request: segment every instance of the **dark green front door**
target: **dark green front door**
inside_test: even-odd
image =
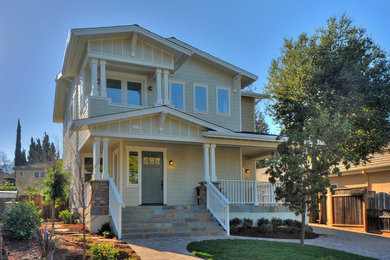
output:
[[[159,152],[143,151],[142,154],[142,204],[163,204],[163,153]]]

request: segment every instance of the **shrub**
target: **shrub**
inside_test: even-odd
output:
[[[66,210],[61,211],[59,214],[59,215],[60,221],[61,219],[64,223],[68,223],[70,224],[74,222],[73,216],[72,215],[70,211],[66,209]]]
[[[284,225],[289,226],[287,227],[293,226],[294,222],[294,220],[290,219],[285,219],[284,221]]]
[[[292,225],[298,228],[301,228],[301,222],[297,220],[293,220],[293,224]]]
[[[300,232],[300,228],[294,225],[290,225],[289,227],[288,225],[288,232],[291,233],[299,233]]]
[[[92,243],[92,237],[90,235],[86,235],[86,239],[85,239],[86,241],[85,242],[88,243]],[[81,234],[77,239],[76,241],[80,242],[84,242],[84,238],[83,234],[82,236]]]
[[[273,227],[276,228],[283,225],[283,220],[279,218],[273,217],[275,218],[272,218],[271,222]]]
[[[94,243],[88,251],[88,255],[94,260],[105,260],[117,259],[119,255],[119,250],[112,245],[113,244],[106,242],[108,243],[104,243],[100,244]]]
[[[244,218],[242,224],[243,228],[248,229],[250,229],[253,225],[253,220],[249,218]]]
[[[307,225],[305,227],[305,233],[308,234],[312,234],[313,232],[313,228],[311,226]]]
[[[269,220],[263,217],[259,219],[258,218],[257,224],[259,227],[264,224],[269,224]]]
[[[102,227],[98,230],[98,234],[104,236],[106,238],[114,238],[115,236],[115,234],[113,233],[110,225],[109,222],[106,222],[106,223],[102,225]]]
[[[262,233],[271,233],[273,230],[273,226],[269,223],[262,223],[259,227],[259,231]]]
[[[46,227],[43,232],[40,228],[33,235],[33,241],[37,248],[37,250],[40,254],[41,255],[41,259],[53,259],[53,258],[55,247],[58,241],[58,239],[51,236],[47,230]]]
[[[0,191],[17,191],[17,187],[15,186],[1,186],[0,189]]]
[[[235,219],[230,220],[230,225],[233,226],[238,227],[240,224],[241,226],[242,220],[238,218],[233,218]]]
[[[7,230],[10,235],[11,236],[16,239],[22,240],[30,238],[35,230],[39,228],[43,220],[40,218],[41,212],[38,207],[35,207],[32,203],[26,202],[18,202],[20,203],[15,203],[6,208],[3,215],[1,219],[4,224],[5,230]]]

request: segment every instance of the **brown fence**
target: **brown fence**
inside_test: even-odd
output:
[[[390,232],[390,195],[382,192],[377,194],[374,192],[369,192],[367,196],[367,231],[373,232],[382,231]]]
[[[36,195],[33,199],[35,205],[41,209],[42,215],[40,216],[46,220],[49,218],[51,218],[51,213],[52,211],[51,204],[45,205],[44,200],[44,196]],[[55,209],[55,217],[58,218],[59,216],[59,212],[66,209],[66,204],[62,205],[60,205],[56,208]],[[24,201],[25,201],[29,200],[27,195],[21,195],[20,197],[19,195],[19,200]]]
[[[353,189],[334,189],[332,194],[333,218],[333,224],[335,225],[364,226],[363,216],[364,218],[363,210],[365,206],[363,201],[364,199],[364,195],[368,190],[365,188],[355,188]]]

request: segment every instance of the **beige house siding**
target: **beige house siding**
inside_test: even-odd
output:
[[[241,115],[242,127],[242,131],[254,132],[255,130],[255,99],[250,97],[241,97]]]
[[[34,175],[35,172],[45,172],[45,169],[41,168],[43,169],[20,169],[16,170],[15,183],[18,190],[19,194],[25,194],[24,188],[27,186],[32,185],[37,185],[41,182],[43,181],[43,177],[36,178]]]

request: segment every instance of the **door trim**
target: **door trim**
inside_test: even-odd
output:
[[[138,161],[139,169],[138,184],[129,184],[127,183],[128,181],[127,174],[129,171],[129,166],[127,162],[126,164],[126,188],[138,188],[139,192],[139,205],[142,205],[142,152],[144,151],[157,152],[162,152],[163,154],[163,160],[162,158],[163,164],[163,205],[167,204],[167,173],[166,175],[168,159],[167,158],[167,148],[161,147],[138,146],[128,146],[130,145],[126,146],[126,158],[131,150],[132,151],[138,152]],[[129,160],[127,159],[124,161],[126,162]]]

